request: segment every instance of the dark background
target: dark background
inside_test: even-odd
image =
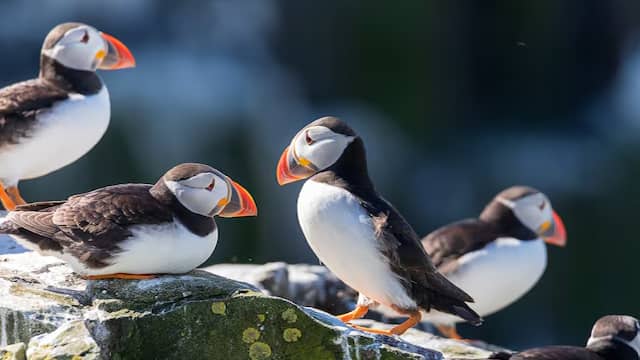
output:
[[[298,228],[294,205],[300,184],[280,188],[275,181],[275,165],[283,148],[303,125],[323,115],[337,115],[352,125],[366,141],[372,175],[380,191],[399,208],[421,235],[451,221],[477,215],[495,193],[513,184],[527,184],[545,192],[565,221],[570,239],[565,249],[549,248],[549,267],[539,284],[523,300],[490,317],[481,328],[460,327],[464,335],[515,348],[556,343],[583,345],[595,319],[604,314],[621,313],[638,316],[638,222],[640,154],[640,1],[625,1],[382,1],[221,0],[217,1],[38,1],[2,0],[0,10],[0,86],[36,76],[40,44],[51,27],[66,21],[84,21],[123,40],[137,57],[137,69],[102,74],[112,96],[112,123],[103,140],[80,161],[48,176],[22,183],[23,195],[30,201],[62,198],[105,185],[128,182],[153,182],[176,163],[193,161],[209,163],[228,174],[252,191],[261,212],[256,219],[220,219],[221,239],[211,262],[317,262]]]

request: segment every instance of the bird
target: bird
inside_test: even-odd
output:
[[[547,265],[547,252],[545,243],[562,247],[566,245],[566,229],[561,217],[555,212],[548,197],[540,191],[528,186],[512,186],[498,193],[486,206],[478,218],[459,221],[439,228],[423,238],[422,243],[437,269],[452,282],[470,294],[476,300],[471,307],[484,318],[508,306],[526,294],[539,280]],[[455,328],[455,323],[459,321],[456,317],[436,311],[424,315],[425,320],[435,324],[442,334],[451,338],[461,339]]]
[[[19,180],[41,177],[72,163],[89,151],[101,138],[107,129],[110,118],[110,103],[108,90],[96,73],[97,69],[112,70],[135,67],[135,60],[129,49],[119,40],[88,25],[80,23],[63,23],[53,28],[45,38],[40,55],[40,70],[37,78],[16,83],[0,89],[0,170],[0,199],[5,209],[12,210],[25,202],[18,190]]]
[[[502,352],[491,354],[488,359],[503,360],[640,360],[640,338],[639,333],[640,325],[637,319],[631,316],[623,315],[607,315],[597,320],[592,329],[590,337],[587,342],[586,347],[566,346],[549,346],[530,349],[513,354]]]
[[[0,224],[0,233],[8,234],[24,247],[51,256],[57,257],[68,263],[74,272],[89,280],[112,279],[148,279],[160,274],[177,274],[189,272],[207,260],[214,250],[218,239],[218,232],[214,216],[229,217],[256,216],[257,212],[256,204],[248,191],[221,172],[205,164],[183,163],[171,168],[154,184],[124,184],[109,186],[73,196],[64,201],[36,202],[19,206],[7,214]]]
[[[409,317],[406,321],[388,330],[354,327],[371,333],[389,335],[400,335],[421,321],[421,310],[435,309],[458,316],[475,325],[480,325],[483,319],[465,303],[473,301],[472,297],[454,285],[437,271],[421,244],[418,235],[397,210],[377,192],[369,176],[363,140],[344,122],[335,117],[324,117],[310,123],[297,133],[282,154],[277,166],[277,182],[282,185],[307,178],[300,192],[297,203],[297,212],[299,223],[309,245],[318,257],[337,277],[359,292],[357,307],[352,311],[337,317],[345,323],[362,317],[367,313],[369,306],[379,303]]]

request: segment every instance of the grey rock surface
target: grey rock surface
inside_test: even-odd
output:
[[[272,280],[283,277],[283,268],[287,269],[288,285],[277,292],[300,298],[302,304],[318,304],[338,298],[343,289],[324,278],[325,273],[318,267],[302,266],[304,272],[293,271],[284,264],[265,266],[272,275],[265,277],[253,272],[256,286],[201,271],[140,281],[113,280],[107,281],[86,281],[78,277],[60,260],[28,252],[20,254],[0,255],[0,340],[3,346],[15,343],[28,344],[26,351],[27,359],[332,359],[473,359],[486,358],[488,351],[467,344],[441,338],[413,329],[400,337],[389,337],[364,333],[347,326],[331,315],[311,307],[300,306],[281,298],[262,293],[260,289],[275,289],[285,283]],[[250,273],[246,267],[232,265],[226,269],[240,273]],[[377,327],[388,326],[380,323],[372,323]],[[312,297],[304,292],[315,292]]]

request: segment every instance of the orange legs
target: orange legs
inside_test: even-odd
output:
[[[10,211],[16,208],[16,201],[12,198],[10,194],[13,193],[12,188],[5,189],[4,184],[0,183],[0,201],[2,201],[2,205],[6,209]],[[24,204],[24,200],[22,200],[23,202]],[[14,192],[17,192],[17,188],[16,191]]]
[[[458,340],[463,340],[463,337],[459,335],[456,329],[455,325],[436,325],[437,330],[445,337]]]
[[[340,315],[335,316],[342,321],[344,322],[348,322],[355,319],[359,319],[363,317],[367,314],[368,310],[368,306],[361,305],[357,305],[357,306],[353,311]]]
[[[410,314],[408,319],[404,322],[388,330],[376,329],[368,328],[355,325],[351,325],[355,328],[362,331],[371,333],[375,334],[390,335],[400,335],[420,322],[421,318],[421,312],[417,311]]]
[[[8,195],[13,199],[16,205],[22,205],[26,204],[26,202],[22,197],[20,194],[17,186],[13,186],[15,187],[8,187],[7,190]]]
[[[91,275],[83,277],[88,280],[93,280],[114,279],[138,280],[152,279],[158,275],[148,274],[134,274],[118,273],[113,274],[97,275]]]

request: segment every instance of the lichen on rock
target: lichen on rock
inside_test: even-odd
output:
[[[5,260],[0,263],[0,338],[5,344],[22,341],[28,343],[27,353],[30,359],[214,359],[420,359],[437,360],[445,358],[441,353],[432,349],[439,345],[436,337],[414,329],[401,338],[369,335],[350,328],[333,316],[313,308],[301,307],[288,300],[263,294],[254,286],[201,271],[146,280],[107,280],[86,282],[78,278],[61,261],[32,253],[2,256]],[[406,341],[413,334],[419,338],[429,338],[434,342],[427,346],[416,340]],[[455,342],[461,346],[473,347]]]

